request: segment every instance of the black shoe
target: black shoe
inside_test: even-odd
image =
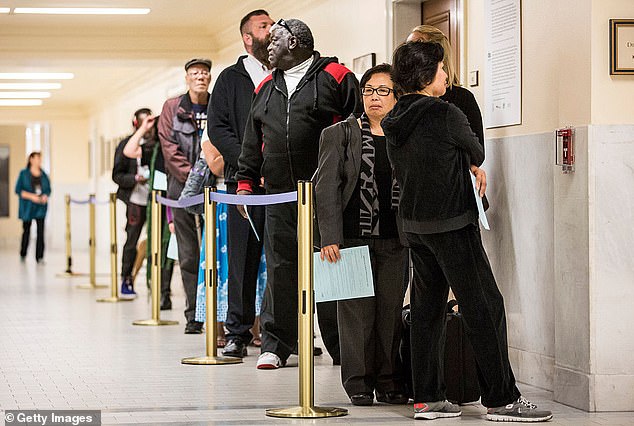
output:
[[[222,353],[226,356],[241,358],[247,356],[247,348],[245,344],[239,339],[233,339],[228,341]]]
[[[383,393],[376,391],[376,397],[377,401],[390,404],[407,404],[409,401],[409,397],[404,393],[400,391],[390,391]]]
[[[350,396],[350,400],[353,405],[358,406],[373,406],[374,396],[372,393],[368,393],[364,392],[365,393],[360,393]]]
[[[323,354],[323,350],[319,347],[317,347],[315,346],[313,350],[313,355],[316,356],[320,356]],[[291,353],[291,354],[296,355],[298,355],[298,351],[295,347]]]
[[[202,334],[203,332],[203,324],[202,322],[192,321],[193,322],[188,322],[185,328],[185,334]]]
[[[169,296],[162,296],[161,299],[160,310],[171,310],[172,308],[172,304],[171,300]]]

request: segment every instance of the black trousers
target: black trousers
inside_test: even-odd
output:
[[[176,208],[172,210],[173,214],[173,220],[178,248],[178,258],[186,299],[186,305],[184,313],[186,319],[188,323],[195,322],[196,299],[200,249],[199,242],[199,236],[195,216],[180,208]]]
[[[341,375],[344,388],[349,396],[364,392],[371,393],[375,390],[381,393],[403,389],[398,353],[402,334],[402,322],[401,317],[403,302],[403,258],[407,254],[397,237],[390,239],[345,239],[345,247],[369,245],[369,249],[374,282],[375,296],[338,301],[338,320],[341,343]]]
[[[45,245],[44,244],[44,224],[45,218],[36,218],[35,221],[37,226],[36,247],[36,260],[38,261],[42,259],[43,257]],[[21,257],[25,257],[27,253],[28,247],[30,240],[30,231],[33,220],[24,220],[23,223],[23,232],[21,242],[21,246],[20,253]]]
[[[146,220],[146,206],[142,206],[132,203],[127,203],[126,214],[126,225],[125,229],[126,233],[126,240],[123,247],[122,254],[122,262],[121,277],[124,278],[132,276],[132,271],[136,257],[137,249],[137,244],[144,224]]]
[[[248,206],[248,212],[260,239],[259,242],[252,230],[248,220],[242,217],[234,205],[228,205],[227,214],[228,283],[228,310],[225,325],[228,331],[226,336],[228,340],[239,339],[248,344],[253,337],[250,331],[255,321],[255,304],[259,265],[262,252],[264,234],[265,206]],[[237,184],[227,184],[227,193],[236,194]]]
[[[482,404],[487,407],[496,407],[508,404],[520,397],[508,357],[507,334],[504,301],[495,281],[487,256],[481,241],[480,231],[474,224],[458,230],[435,234],[406,234],[411,250],[414,275],[411,291],[411,344],[414,403],[445,400],[445,387],[443,366],[446,316],[446,305],[449,287],[451,287],[459,304],[468,337],[474,349],[479,374]]]
[[[266,205],[265,234],[264,243],[267,266],[267,283],[260,316],[262,339],[261,352],[272,352],[278,355],[282,360],[286,360],[297,347],[298,332],[297,328],[298,314],[297,205],[293,203]],[[333,303],[317,303],[317,309],[321,332],[327,349],[333,358],[339,355],[338,344],[339,340],[336,324],[336,309],[333,309]]]

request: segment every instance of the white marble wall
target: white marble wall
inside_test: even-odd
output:
[[[554,168],[553,135],[549,133],[487,140],[485,168],[488,174],[488,187],[487,192],[491,205],[488,216],[492,231],[482,230],[483,238],[499,288],[504,296],[508,321],[509,353],[517,380],[547,389],[553,388],[554,340],[554,234],[553,227],[554,205],[554,192],[552,175]]]
[[[593,410],[589,403],[592,378],[590,374],[590,330],[589,263],[590,256],[588,249],[590,243],[588,217],[588,127],[577,127],[575,131],[575,173],[563,174],[560,169],[553,173],[555,201],[554,205],[555,271],[555,350],[554,397],[557,401],[587,410]]]
[[[554,391],[554,400],[589,411],[634,411],[634,334],[631,329],[634,319],[634,262],[630,246],[634,238],[634,126],[590,126],[576,128],[575,151],[575,173],[564,174],[554,164],[554,137],[551,133],[487,140],[488,193],[492,206],[488,216],[493,229],[482,233],[500,289],[505,297],[508,320],[510,357],[518,380]]]
[[[594,399],[596,411],[624,410],[634,410],[634,333],[632,329],[634,322],[634,258],[632,246],[634,239],[634,125],[610,126],[590,126],[589,162],[592,172],[589,177],[589,203],[590,233],[593,238],[590,246],[591,360],[594,379]]]

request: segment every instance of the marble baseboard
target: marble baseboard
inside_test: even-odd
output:
[[[595,411],[634,411],[634,375],[594,375],[595,401]]]
[[[594,393],[594,381],[592,376],[582,372],[569,369],[556,365],[554,367],[554,374],[553,399],[558,402],[580,409],[587,411],[595,411],[595,407],[591,400],[590,395]]]
[[[547,390],[553,391],[554,362],[554,357],[527,351],[515,348],[509,347],[509,358],[517,381]]]
[[[596,412],[627,411],[634,411],[634,375],[591,375],[559,366],[555,366],[553,399],[558,402],[587,411]]]

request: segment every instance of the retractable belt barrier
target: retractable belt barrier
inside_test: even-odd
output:
[[[89,276],[89,284],[83,285],[78,287],[90,289],[106,287],[105,285],[96,285],[95,260],[95,204],[101,205],[110,203],[110,200],[106,201],[97,201],[94,194],[90,194],[87,200],[82,200],[72,199],[70,194],[65,194],[65,214],[66,218],[65,231],[66,259],[66,270],[62,273],[56,275],[59,277],[72,277]],[[72,269],[72,255],[71,232],[71,204],[84,205],[89,204],[89,225],[90,229],[89,234],[90,269],[89,273],[74,272]],[[114,219],[111,214],[111,221]]]
[[[298,310],[299,360],[299,406],[266,410],[266,416],[293,418],[317,418],[341,416],[348,414],[346,409],[331,407],[318,407],[314,405],[314,331],[313,246],[313,220],[312,183],[308,181],[298,181],[298,191],[266,195],[238,195],[218,193],[207,186],[203,194],[180,200],[173,200],[162,197],[154,190],[152,194],[152,208],[160,212],[161,204],[175,208],[182,208],[204,203],[204,212],[207,229],[205,236],[206,336],[206,356],[181,359],[183,364],[210,365],[233,364],[242,362],[241,358],[217,356],[217,317],[216,306],[218,274],[216,252],[216,203],[236,205],[267,205],[294,202],[298,203]],[[153,310],[158,321],[158,280],[160,275],[153,273],[157,267],[154,263],[160,252],[160,227],[155,230],[153,225],[152,243],[153,272],[152,276]],[[161,215],[153,213],[153,218]]]
[[[97,302],[101,302],[114,303],[124,301],[130,301],[133,299],[127,299],[119,297],[118,290],[118,277],[117,254],[117,238],[116,215],[116,193],[110,193],[109,201],[110,213],[110,255],[111,295],[110,297],[97,299]]]

